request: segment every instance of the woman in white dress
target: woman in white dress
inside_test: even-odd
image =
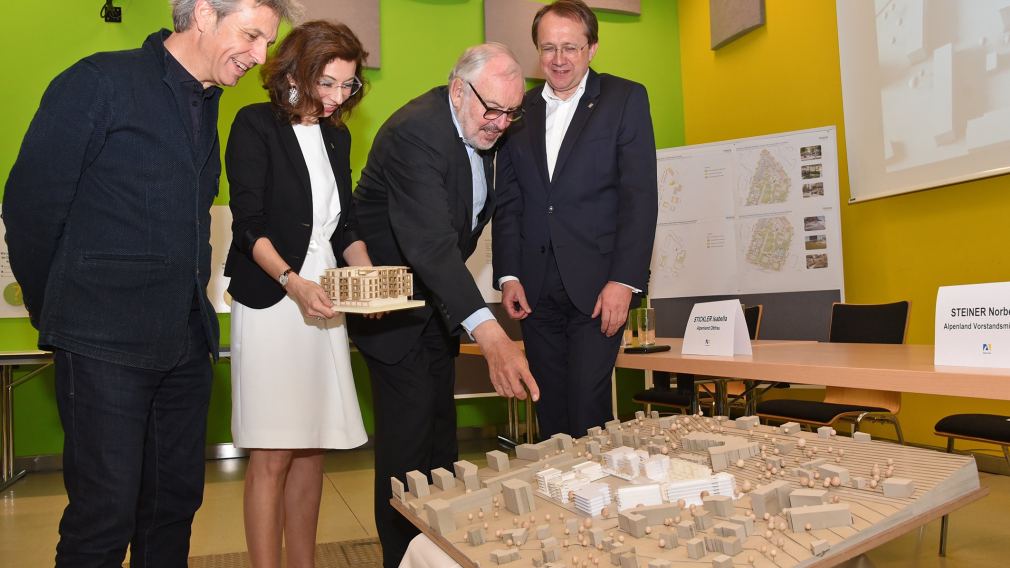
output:
[[[289,567],[312,566],[323,475],[323,451],[355,447],[367,441],[352,377],[344,315],[336,311],[317,281],[324,270],[339,265],[371,265],[365,245],[357,236],[349,168],[350,134],[342,121],[363,96],[361,72],[366,54],[360,42],[345,25],[316,20],[296,27],[286,36],[261,72],[271,101],[242,108],[234,120],[225,155],[233,220],[233,241],[225,271],[231,277],[232,429],[234,443],[251,451],[245,482],[244,518],[251,563],[255,567],[280,567],[283,541]]]

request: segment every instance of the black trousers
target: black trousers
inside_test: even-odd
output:
[[[456,436],[456,411],[454,401],[454,345],[436,318],[432,317],[419,340],[399,363],[389,365],[363,354],[371,376],[375,417],[375,519],[383,553],[384,568],[397,568],[410,541],[419,531],[390,505],[391,492],[390,477],[396,477],[406,485],[406,473],[416,469],[430,478],[430,471],[441,467],[453,472],[453,463],[458,460],[458,446]]]
[[[576,437],[585,435],[588,428],[601,425],[612,419],[611,375],[620,345],[623,327],[611,338],[600,331],[601,317],[592,318],[575,307],[568,296],[552,253],[541,294],[531,314],[521,322],[526,352],[531,371],[540,388],[540,399],[536,406],[540,435],[543,440],[557,433],[566,433]]]
[[[192,520],[202,501],[204,487],[206,423],[212,383],[211,367],[206,337],[197,311],[190,318],[187,351],[176,367],[169,371],[155,371],[117,365],[61,350],[55,352],[56,397],[64,433],[64,480],[69,500],[60,523],[56,567],[121,567],[129,544],[132,567],[187,567]]]

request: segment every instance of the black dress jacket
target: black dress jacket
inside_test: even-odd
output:
[[[591,314],[598,296],[608,280],[647,290],[658,208],[656,149],[646,90],[641,84],[590,70],[585,88],[559,150],[553,177],[548,176],[545,136],[546,103],[542,95],[543,85],[528,91],[524,101],[525,119],[509,130],[498,157],[498,207],[493,225],[493,269],[496,286],[499,278],[509,275],[519,278],[530,306],[535,310],[552,251],[565,288],[573,304],[583,313]]]
[[[210,353],[217,354],[218,323],[205,292],[210,272],[210,207],[219,187],[220,163],[216,123],[219,89],[207,103],[205,126],[194,140],[189,109],[180,109],[173,92],[179,81],[170,68],[164,41],[171,33],[165,30],[150,35],[140,49],[95,54],[81,60],[52,80],[26,135],[6,185],[3,208],[11,264],[43,349],[62,349],[115,364],[159,370],[170,370],[187,351],[188,324],[193,308],[199,310]]]
[[[301,269],[310,240],[313,221],[312,196],[308,168],[290,121],[277,115],[269,102],[242,107],[233,122],[225,154],[226,170],[230,186],[230,206],[233,217],[233,237],[224,273],[231,278],[228,290],[233,298],[248,307],[260,309],[273,306],[287,294],[277,279],[278,275],[268,274],[252,259],[252,247],[259,238],[267,236],[280,255],[296,273]],[[323,120],[320,125],[326,151],[336,180],[341,209],[337,227],[330,239],[338,264],[344,266],[342,254],[347,246],[358,239],[349,165],[350,134],[345,126],[337,127]]]
[[[437,314],[451,348],[458,350],[458,336],[462,331],[461,322],[486,304],[465,263],[474,250],[481,232],[493,213],[495,201],[492,174],[492,157],[489,152],[482,155],[488,191],[486,204],[478,219],[476,227],[472,227],[473,179],[467,150],[452,121],[447,87],[438,87],[414,99],[395,112],[380,129],[373,144],[355,194],[360,236],[365,241],[374,265],[409,265],[414,275],[415,296],[426,301],[424,308],[393,312],[378,320],[350,317],[349,330],[353,341],[366,354],[388,364],[398,363],[418,339],[427,322]]]

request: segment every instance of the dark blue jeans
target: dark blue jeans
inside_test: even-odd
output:
[[[55,353],[57,402],[65,435],[64,456],[64,479],[69,501],[60,523],[56,567],[121,567],[128,545],[131,551],[131,567],[186,567],[192,520],[202,501],[207,413],[211,388],[211,370],[207,342],[198,318],[190,317],[187,351],[176,367],[168,371],[155,371],[122,366],[59,350]]]

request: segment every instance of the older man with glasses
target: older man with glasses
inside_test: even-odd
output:
[[[495,146],[504,131],[522,116],[523,79],[521,69],[509,49],[501,44],[483,44],[466,50],[453,68],[447,86],[437,87],[407,103],[387,120],[376,136],[355,194],[359,233],[376,265],[410,265],[415,277],[415,294],[426,301],[424,308],[391,313],[378,320],[353,318],[349,321],[351,337],[362,352],[371,374],[375,413],[375,515],[386,568],[398,567],[408,543],[419,532],[390,506],[391,477],[405,484],[406,473],[416,469],[426,474],[437,467],[451,470],[458,457],[453,389],[454,361],[462,332],[476,339],[488,361],[492,384],[500,396],[537,399],[538,389],[524,357],[491,314],[465,264],[496,207],[492,170]]]
[[[577,437],[612,418],[610,378],[632,298],[646,289],[657,215],[656,151],[647,93],[642,85],[611,75],[597,73],[588,67],[599,47],[596,15],[580,0],[559,0],[538,11],[531,29],[547,84],[528,91],[523,105],[526,117],[520,127],[510,131],[498,158],[498,206],[493,224],[494,277],[503,292],[502,303],[511,317],[520,321],[529,362],[542,390],[537,412],[541,438],[564,432]]]

